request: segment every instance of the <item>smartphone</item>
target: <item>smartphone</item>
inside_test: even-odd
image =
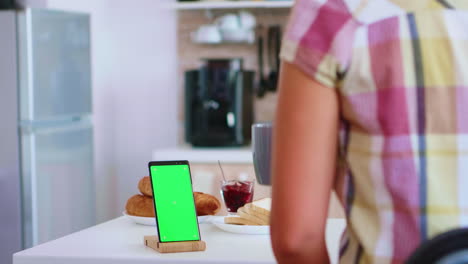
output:
[[[200,240],[200,236],[199,227],[194,199],[189,163],[188,161],[153,161],[149,163],[149,169],[154,201],[155,214],[158,231],[159,241],[164,242],[197,241]]]

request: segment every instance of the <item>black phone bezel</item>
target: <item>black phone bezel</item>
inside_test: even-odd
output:
[[[156,224],[158,231],[158,238],[161,243],[183,242],[186,241],[201,241],[200,226],[199,227],[198,217],[196,211],[195,201],[193,191],[193,184],[191,174],[190,166],[188,160],[176,160],[174,161],[151,161],[148,163],[149,175],[152,190],[153,198],[153,203],[155,216]],[[154,166],[165,166],[167,165],[188,165],[190,184],[191,182],[192,198],[194,204],[195,212],[195,213],[197,224],[199,239],[195,240],[168,241],[164,242],[161,239],[159,229],[160,229],[158,220],[156,204],[156,199],[153,186],[153,181],[151,173],[151,167]]]

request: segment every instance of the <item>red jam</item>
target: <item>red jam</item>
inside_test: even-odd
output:
[[[241,207],[248,203],[252,202],[253,198],[253,181],[229,181],[228,183],[222,186],[222,192],[223,198],[227,208],[228,212],[235,213]]]

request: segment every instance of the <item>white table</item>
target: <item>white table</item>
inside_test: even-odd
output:
[[[194,252],[161,254],[143,245],[143,236],[156,234],[155,227],[138,225],[134,223],[129,219],[124,217],[120,217],[110,221],[37,246],[14,254],[13,259],[14,264],[60,264],[64,263],[71,264],[111,264],[130,263],[135,264],[192,263],[275,263],[270,243],[270,237],[266,235],[243,235],[224,232],[211,224],[200,224],[201,234],[202,239],[208,244],[205,252]],[[332,256],[332,263],[336,263],[340,236],[345,226],[345,221],[341,219],[328,219],[326,238],[330,256]]]

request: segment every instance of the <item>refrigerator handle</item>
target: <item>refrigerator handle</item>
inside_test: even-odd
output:
[[[88,128],[93,126],[92,117],[89,115],[82,116],[75,116],[71,117],[52,120],[35,121],[23,120],[25,121],[20,121],[19,128],[21,134],[28,134],[44,132],[50,132],[64,130],[70,130],[83,129]]]

